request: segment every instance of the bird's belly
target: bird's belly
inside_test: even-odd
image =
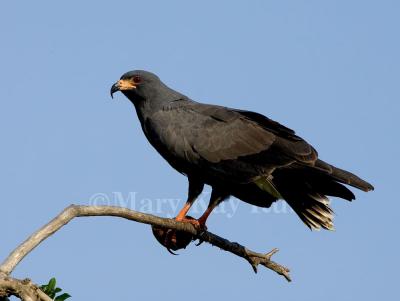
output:
[[[205,183],[212,186],[224,183],[231,185],[233,183],[247,183],[258,176],[268,171],[265,168],[252,164],[238,160],[228,160],[217,163],[211,163],[206,161],[201,158],[189,158],[190,155],[173,151],[166,145],[162,144],[157,141],[149,141],[157,151],[169,164],[172,167],[180,173],[200,179]]]
[[[266,175],[270,173],[269,169],[262,166],[251,164],[238,160],[228,160],[213,164],[207,164],[207,167],[201,169],[201,173],[205,176],[210,183],[207,183],[211,185],[215,183],[238,184],[242,184],[252,182],[253,180],[261,175]]]

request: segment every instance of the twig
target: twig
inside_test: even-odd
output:
[[[76,217],[103,216],[111,216],[123,218],[141,223],[148,224],[159,227],[168,228],[189,233],[200,239],[224,250],[246,259],[251,265],[256,273],[257,271],[257,266],[262,265],[271,270],[283,276],[290,282],[289,269],[271,260],[271,256],[279,250],[275,249],[266,254],[256,253],[239,244],[220,237],[210,232],[206,231],[202,233],[198,233],[195,227],[189,223],[178,222],[172,219],[158,217],[153,215],[142,213],[125,208],[110,206],[87,206],[71,205],[65,209],[57,216],[47,224],[33,234],[28,238],[12,252],[0,266],[0,275],[9,275],[24,257],[27,255],[42,242]]]
[[[287,281],[291,282],[290,273],[289,275],[290,270],[287,268],[271,260],[272,255],[273,255],[279,251],[276,248],[265,254],[259,253],[252,251],[241,245],[235,242],[231,242],[210,232],[205,232],[200,235],[200,239],[220,248],[224,250],[232,253],[245,259],[249,262],[253,269],[256,274],[257,272],[258,265],[262,265],[267,268],[285,277]]]

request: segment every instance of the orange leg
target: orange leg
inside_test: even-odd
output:
[[[175,220],[179,221],[183,221],[185,218],[187,214],[193,203],[194,202],[186,202],[184,206],[185,207],[183,207],[175,218]]]
[[[191,242],[192,236],[188,234],[184,235],[181,233],[171,229],[169,229],[166,231],[158,229],[154,230],[153,228],[153,233],[161,244],[166,247],[169,252],[174,253],[170,250],[176,250],[187,247],[185,246]],[[187,214],[194,202],[202,191],[205,184],[200,183],[195,180],[189,179],[189,188],[188,199],[183,208],[179,212],[175,219],[177,221],[184,222],[188,222],[192,224],[196,227],[199,227],[199,223],[197,220],[187,216]]]
[[[207,229],[206,222],[213,210],[230,195],[221,191],[213,188],[211,195],[209,204],[206,210],[198,220],[194,219],[187,215],[192,205],[202,190],[204,185],[189,179],[189,196],[187,201],[184,206],[179,212],[175,219],[176,221],[187,222],[195,226],[198,230],[203,231]],[[161,231],[153,229],[153,232],[159,242],[166,247],[168,251],[172,253],[172,250],[178,250],[184,248],[194,239],[193,236],[186,233],[169,229],[165,231],[165,229]],[[199,245],[202,241],[199,237]]]
[[[191,218],[186,218],[187,214],[191,207],[193,203],[188,201],[189,202],[186,202],[184,206],[175,218],[176,221],[186,222],[190,223],[196,227],[199,227],[199,223],[198,220]]]
[[[221,192],[217,190],[213,190],[211,196],[209,204],[206,210],[203,214],[198,220],[191,218],[186,218],[187,214],[191,207],[195,199],[195,198],[191,196],[190,195],[188,200],[183,207],[176,217],[175,220],[184,222],[188,222],[199,228],[204,229],[206,228],[206,222],[212,211],[224,200],[228,197],[225,193],[221,193]]]
[[[178,221],[189,222],[193,224],[197,223],[197,221],[193,219],[187,219],[186,216],[187,214],[194,202],[200,194],[202,192],[204,185],[203,183],[200,183],[194,180],[189,179],[189,188],[188,199],[184,206],[180,211],[176,217],[175,219]]]
[[[223,201],[229,196],[216,190],[213,190],[208,207],[201,217],[198,220],[199,225],[201,229],[207,229],[206,224],[206,222],[212,211]]]
[[[212,206],[208,206],[208,207],[201,217],[198,220],[198,221],[200,228],[204,229],[208,228],[206,226],[206,222],[212,211],[215,209],[216,205]]]

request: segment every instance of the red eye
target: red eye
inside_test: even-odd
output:
[[[133,82],[136,83],[140,83],[141,81],[141,80],[140,76],[137,75],[133,77]]]

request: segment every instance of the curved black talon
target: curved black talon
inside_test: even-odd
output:
[[[173,252],[170,248],[166,247],[167,251],[171,254],[176,256],[180,255],[178,254]]]
[[[169,244],[172,240],[174,233],[175,232],[171,229],[168,229],[166,233],[164,241],[164,245],[169,253],[173,255],[180,255],[178,254],[173,252],[169,246],[168,246]]]
[[[200,246],[204,241],[205,240],[199,239],[199,242],[194,245],[196,246]]]
[[[200,241],[194,245],[196,246],[199,246],[204,242],[206,241],[201,237],[206,231],[207,230],[203,230],[203,231],[199,233],[197,239]]]

